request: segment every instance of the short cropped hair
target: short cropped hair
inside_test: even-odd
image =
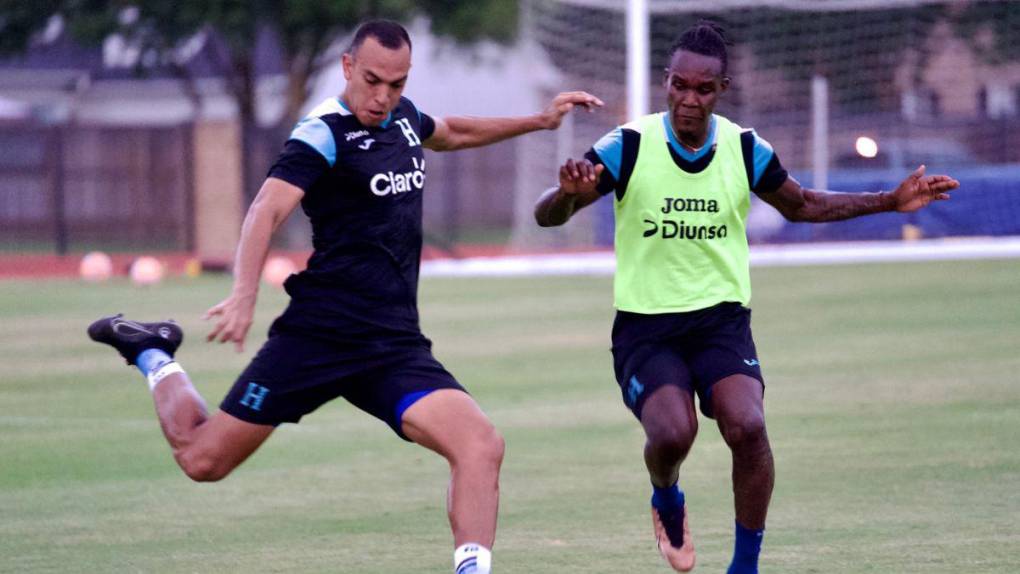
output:
[[[411,40],[405,28],[396,21],[380,19],[366,22],[359,26],[346,53],[354,54],[368,37],[375,38],[383,47],[393,50],[397,49],[406,44],[411,50]]]
[[[708,20],[701,20],[683,32],[669,49],[669,61],[671,62],[675,52],[682,50],[720,59],[722,66],[722,76],[726,75],[728,67],[727,41],[724,29],[714,21]]]

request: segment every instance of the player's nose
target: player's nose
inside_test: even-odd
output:
[[[393,97],[393,91],[388,88],[384,88],[377,91],[373,94],[373,103],[379,106],[386,106],[392,101]]]

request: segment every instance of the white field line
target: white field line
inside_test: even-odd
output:
[[[941,239],[887,242],[848,242],[751,246],[750,263],[752,267],[852,264],[857,263],[1008,258],[1020,258],[1020,237],[995,238]],[[577,275],[612,275],[615,270],[615,257],[612,251],[582,253],[530,255],[429,260],[422,263],[421,275],[430,277],[485,276]]]

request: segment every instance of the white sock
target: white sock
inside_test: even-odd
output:
[[[172,361],[163,365],[157,369],[149,373],[146,377],[150,391],[154,391],[155,387],[164,379],[168,376],[177,373],[184,373],[183,369],[176,361]]]
[[[490,550],[479,544],[473,543],[468,543],[462,545],[455,550],[454,557],[454,568],[455,574],[490,574],[491,570],[491,554]]]

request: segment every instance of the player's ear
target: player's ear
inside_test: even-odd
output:
[[[721,92],[725,92],[729,88],[731,79],[727,76],[723,76],[721,80]]]
[[[341,59],[343,74],[346,81],[350,81],[352,75],[353,61],[353,57],[350,53],[344,52]]]
[[[663,69],[663,74],[662,78],[663,86],[668,88],[669,84],[670,71],[667,67]]]

